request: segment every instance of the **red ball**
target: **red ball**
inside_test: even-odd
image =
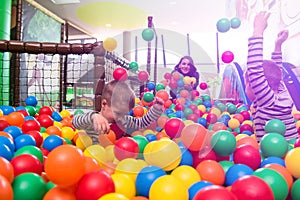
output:
[[[200,96],[200,92],[197,90],[193,90],[192,92],[192,96],[193,98],[198,97]]]
[[[166,133],[169,137],[173,139],[173,138],[177,138],[180,137],[181,133],[181,132],[184,127],[185,126],[183,121],[181,119],[177,118],[170,118],[170,120],[169,118],[165,124],[164,128]]]
[[[233,160],[235,164],[244,164],[255,170],[259,168],[261,163],[261,156],[259,150],[252,146],[253,145],[248,145],[247,144],[237,147],[233,154]]]
[[[28,172],[37,173],[35,174],[41,175],[41,174],[43,170],[43,166],[39,159],[35,156],[30,154],[22,154],[15,157],[11,160],[11,163],[13,167],[14,171],[14,175],[15,177],[19,175],[20,174]]]
[[[234,114],[233,118],[238,120],[240,123],[241,124],[244,120],[244,116],[241,114]]]
[[[29,114],[27,110],[19,110],[16,112],[19,112],[23,114],[25,116],[29,116]]]
[[[199,86],[201,90],[203,90],[207,89],[208,85],[207,87],[207,83],[203,82],[201,82]]]
[[[114,153],[116,158],[120,161],[127,158],[137,158],[139,152],[139,148],[137,143],[133,138],[129,137],[124,137],[117,140],[114,145]]]
[[[7,127],[11,125],[6,121],[4,120],[0,120],[0,131],[2,131]]]
[[[29,120],[25,121],[23,125],[22,126],[22,132],[25,133],[26,133],[33,130],[40,131],[41,125],[40,127],[40,123],[36,120],[35,119],[33,120]]]
[[[244,118],[244,120],[250,120],[250,115],[249,111],[245,110],[241,111],[240,113]]]
[[[237,199],[249,200],[264,199],[274,199],[274,195],[269,185],[262,179],[256,176],[248,175],[242,177],[237,179],[232,185],[231,190],[233,194],[237,197]]]
[[[253,133],[253,127],[251,125],[247,124],[244,124],[240,126],[240,133],[243,133],[245,131],[251,131],[249,132]]]
[[[194,121],[192,122],[197,122],[199,117],[198,114],[193,113],[191,114],[186,118],[189,120]]]
[[[208,113],[206,117],[206,119],[209,124],[213,124],[217,122],[218,118],[216,114],[212,113]]]
[[[41,107],[38,114],[40,115],[44,114],[48,114],[46,115],[52,116],[52,112],[54,111],[54,108],[50,106],[45,106]]]
[[[140,71],[138,74],[138,78],[140,82],[144,82],[148,80],[149,76],[148,72],[144,71]]]
[[[122,81],[126,81],[128,79],[128,75],[127,70],[121,67],[119,67],[115,69],[113,73],[113,77],[115,80]]]
[[[51,116],[50,116],[46,114],[41,114],[36,118],[37,120],[40,124],[40,126],[47,128],[48,128],[48,127],[53,125],[54,121]]]
[[[36,146],[39,147],[40,147],[43,141],[43,137],[41,133],[39,131],[35,130],[30,130],[32,131],[29,131],[23,134],[27,134],[30,135],[34,138],[36,142]]]
[[[98,199],[104,195],[106,194],[115,192],[115,188],[114,183],[111,177],[108,173],[103,170],[100,170],[96,171],[92,171],[85,174],[83,176],[78,183],[76,190],[76,199],[79,200],[85,200]]]
[[[207,200],[211,199],[220,200],[220,199],[225,200],[235,200],[237,199],[233,193],[229,190],[222,186],[216,185],[210,185],[203,188],[194,196],[193,200]]]
[[[203,148],[199,151],[191,151],[192,156],[193,160],[193,164],[192,165],[195,169],[198,165],[198,164],[205,160],[215,160],[217,159],[217,155],[216,154],[212,149],[211,147],[207,146]]]

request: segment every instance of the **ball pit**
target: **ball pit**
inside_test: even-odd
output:
[[[260,143],[256,142],[250,108],[244,104],[222,103],[211,99],[209,95],[196,94],[194,99],[186,99],[187,95],[184,90],[179,98],[171,100],[166,88],[168,85],[161,84],[159,89],[152,82],[148,82],[144,95],[138,99],[137,104],[143,112],[147,112],[151,104],[143,105],[152,102],[154,94],[164,100],[165,113],[147,129],[132,132],[132,137],[117,138],[114,131],[104,137],[111,142],[105,146],[93,145],[89,136],[82,130],[76,130],[72,125],[72,116],[84,113],[80,110],[73,111],[65,110],[57,112],[50,106],[39,106],[29,102],[24,106],[15,107],[5,106],[0,106],[0,199],[20,199],[28,195],[32,199],[89,199],[114,200],[181,199],[185,200],[206,198],[233,199],[274,199],[299,198],[300,183],[298,180],[300,173],[298,165],[300,152],[297,140],[286,142],[282,136],[285,129],[279,121],[271,121],[266,128],[267,133]],[[166,74],[166,79],[177,78],[176,85],[180,85],[180,80],[189,81],[178,74],[170,77]],[[144,73],[140,81],[145,82],[148,77]],[[299,120],[296,113],[295,122],[299,128]],[[141,112],[135,115],[142,116]],[[20,186],[27,183],[26,187]]]

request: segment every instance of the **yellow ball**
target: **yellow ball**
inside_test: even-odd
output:
[[[109,145],[105,147],[106,162],[113,162],[115,158],[114,151],[114,145]]]
[[[117,41],[113,38],[110,37],[106,38],[103,42],[103,48],[107,51],[113,51],[115,50],[117,46]]]
[[[147,129],[143,131],[143,134],[144,136],[148,134],[154,134],[155,135],[156,134],[153,130],[149,129]]]
[[[86,134],[79,134],[79,137],[77,138],[75,143],[76,147],[80,148],[81,150],[85,150],[85,149],[93,144],[93,142],[91,138],[91,137]]]
[[[299,129],[300,125],[300,120],[296,122],[296,128]]]
[[[123,195],[124,194],[114,193],[109,193],[107,194],[106,194],[99,198],[99,200],[130,200],[130,199]]]
[[[185,185],[187,189],[191,187],[190,186],[197,182],[201,180],[200,176],[197,170],[191,166],[183,165],[174,169],[171,173],[171,175],[175,177],[179,180]]]
[[[60,114],[62,117],[62,118],[69,117],[71,115],[70,111],[69,111],[65,109],[61,111]]]
[[[299,165],[300,161],[300,147],[296,147],[298,148],[290,149],[292,150],[288,151],[285,157],[285,161],[286,167],[290,173],[291,173],[293,177],[298,178],[300,178],[300,169]]]
[[[251,126],[253,126],[253,121],[250,120],[246,120],[242,122],[242,125],[247,124]]]
[[[50,135],[44,132],[42,134],[41,132],[43,139],[44,140]]]
[[[242,134],[239,134],[235,136],[236,140],[237,141],[242,138],[245,137],[250,137],[246,134],[240,133]]]
[[[198,109],[203,112],[206,112],[206,106],[202,105],[198,105]]]
[[[148,165],[145,161],[141,160],[137,160],[133,158],[127,158],[120,161],[119,162],[116,167],[115,172],[115,173],[119,174],[123,174],[128,175],[135,183],[137,175],[140,171],[140,170]]]
[[[154,200],[174,200],[176,199],[185,200],[189,199],[189,195],[188,190],[180,180],[171,175],[165,175],[156,179],[151,186],[149,192],[149,199]]]
[[[55,121],[54,120],[53,125],[58,127],[61,128],[62,128],[62,123],[60,122]]]
[[[122,174],[118,174],[118,173],[116,174],[112,174],[111,177],[114,183],[115,187],[115,192],[121,194],[130,199],[134,197],[136,193],[135,183],[133,181],[128,175]]]
[[[214,114],[219,118],[221,114],[221,111],[217,108],[213,107],[215,108],[211,108],[210,113],[213,113]]]
[[[193,123],[195,122],[191,120],[185,120],[184,123],[184,125],[187,125]]]
[[[3,112],[0,108],[0,117],[4,116],[3,115]]]
[[[106,153],[104,147],[103,147],[99,145],[92,145],[88,147],[83,151],[83,152],[85,156],[91,157],[95,159],[98,163],[101,166],[106,163]]]
[[[240,121],[239,123],[238,119],[233,118],[229,120],[228,121],[228,127],[230,127],[232,129],[238,128],[240,125]]]
[[[72,140],[74,138],[75,134],[74,130],[70,127],[65,126],[67,127],[62,127],[61,130],[61,134],[63,138],[68,138],[66,139]]]

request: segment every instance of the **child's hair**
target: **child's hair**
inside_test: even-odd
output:
[[[277,90],[280,84],[280,82],[282,78],[282,74],[281,69],[274,61],[268,60],[264,60],[263,63],[264,76],[265,76],[269,85],[272,90]],[[249,82],[249,77],[247,69],[244,74],[245,81],[246,83]]]
[[[107,101],[108,105],[109,106],[114,105],[122,105],[127,104],[130,111],[135,105],[135,95],[133,90],[129,87],[127,83],[115,80],[113,80],[105,84],[104,89],[103,87],[101,102],[104,98]]]

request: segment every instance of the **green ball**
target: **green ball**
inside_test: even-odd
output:
[[[156,91],[163,90],[165,89],[165,86],[163,84],[159,83],[156,85]]]
[[[36,112],[36,108],[32,106],[26,106],[25,108],[31,117],[32,116],[36,116],[34,115],[38,112]]]
[[[268,121],[267,121],[265,125],[265,132],[268,133],[278,133],[282,135],[284,135],[286,131],[286,125],[280,120],[276,119],[272,119]]]
[[[194,112],[193,111],[191,108],[185,108],[184,111],[184,116],[187,117]]]
[[[288,191],[289,191],[287,183],[283,176],[278,172],[272,169],[268,168],[260,168],[255,171],[254,171],[252,175],[256,176],[263,179],[270,187],[273,193],[275,198],[273,199],[286,199],[286,198],[288,195]]]
[[[226,160],[223,160],[218,163],[222,166],[222,167],[225,173],[227,172],[230,167],[234,165],[234,163],[230,161]]]
[[[143,96],[143,100],[148,103],[152,102],[154,100],[154,96],[153,93],[149,92],[145,92]]]
[[[129,69],[134,72],[138,70],[138,63],[136,62],[131,62],[129,65]]]
[[[231,114],[232,114],[236,113],[237,109],[237,108],[234,104],[230,103],[231,104],[227,104],[227,111]]]
[[[233,153],[236,148],[236,140],[234,135],[230,132],[226,130],[220,130],[216,132],[215,132],[212,137],[210,143],[211,146],[216,154],[220,156],[227,156]]]
[[[79,109],[77,110],[76,111],[75,109],[74,116],[78,114],[83,114],[85,112]]]
[[[47,191],[46,184],[43,178],[37,174],[35,173],[27,172],[29,173],[24,173],[17,176],[15,178],[12,184],[13,192],[14,196],[14,200],[22,200],[26,199],[35,200],[42,200]]]
[[[274,156],[278,157],[282,157],[287,153],[288,149],[288,145],[289,145],[285,138],[281,135],[276,133],[269,133],[265,135],[264,135],[261,140],[260,143],[260,148],[263,156],[266,157]]]
[[[202,96],[203,101],[210,101],[211,99],[211,97],[209,95],[205,94]]]
[[[138,159],[139,158],[143,158],[143,155],[144,149],[149,142],[148,142],[147,138],[141,135],[137,135],[133,136],[133,139],[137,142],[139,149]]]
[[[41,126],[40,128],[40,132],[43,133],[47,132],[46,131],[46,128]]]
[[[142,37],[145,41],[149,41],[153,40],[154,36],[154,32],[152,28],[147,28],[143,30],[142,33]]]
[[[293,184],[291,190],[291,195],[292,199],[300,199],[300,179],[297,179]]]
[[[222,112],[226,111],[226,105],[222,103],[218,103],[217,106],[218,109]]]
[[[203,104],[203,100],[200,98],[196,98],[195,102],[197,106],[198,105],[202,105]]]
[[[19,155],[28,154],[36,156],[40,161],[42,163],[44,163],[44,157],[42,152],[40,148],[36,147],[37,146],[27,145],[29,146],[24,146],[20,148],[14,153],[14,157],[17,157]]]

